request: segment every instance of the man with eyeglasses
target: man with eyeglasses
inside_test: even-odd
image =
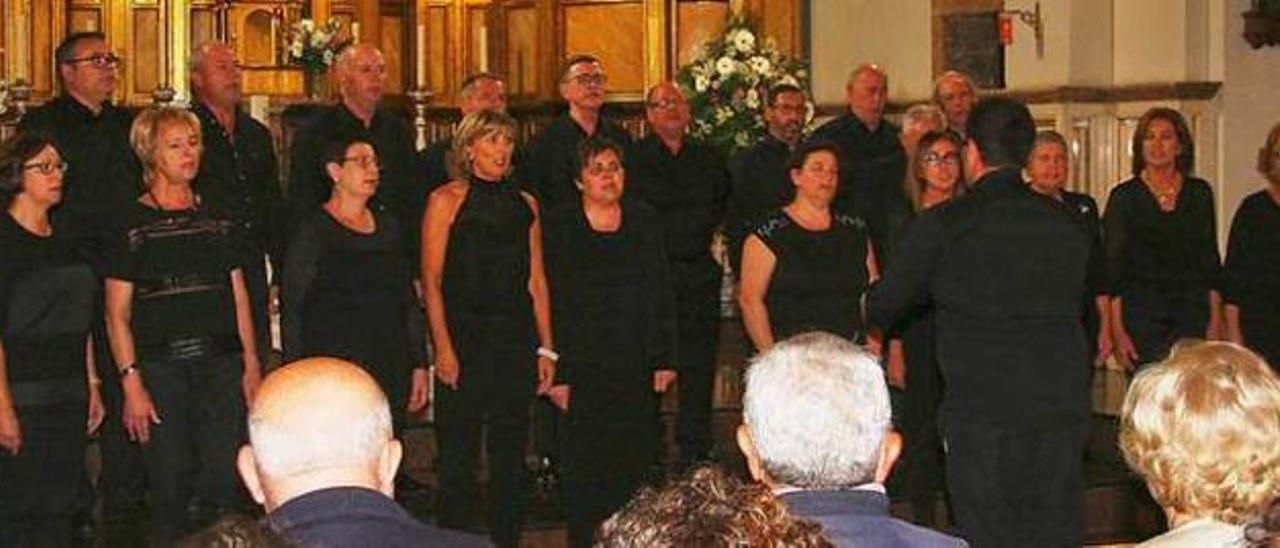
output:
[[[665,234],[667,261],[675,295],[677,336],[673,356],[680,372],[677,439],[681,449],[681,462],[686,464],[709,460],[713,440],[710,427],[712,396],[719,328],[719,290],[722,270],[712,254],[711,247],[715,233],[723,221],[729,188],[728,174],[724,158],[716,149],[687,138],[691,116],[690,107],[679,88],[673,82],[663,82],[650,89],[646,97],[646,120],[652,132],[633,146],[626,163],[630,177],[629,193],[653,206]]]
[[[67,36],[55,49],[56,74],[61,86],[60,95],[28,112],[19,124],[19,132],[37,132],[51,136],[69,167],[64,174],[63,202],[52,213],[54,222],[101,278],[104,274],[106,249],[117,222],[118,212],[139,194],[141,187],[141,169],[129,143],[132,114],[110,103],[118,82],[117,69],[121,61],[109,50],[105,35],[99,32],[79,32]],[[105,382],[102,391],[108,417],[101,435],[102,466],[99,487],[103,500],[105,522],[112,523],[142,509],[145,483],[139,449],[127,441],[119,418],[123,399],[119,383]],[[100,297],[92,326],[95,363],[101,379],[114,379],[116,368],[109,352]],[[84,499],[86,507],[92,502]]]
[[[732,270],[736,275],[740,273],[742,245],[747,235],[754,231],[763,216],[791,202],[795,191],[788,174],[788,162],[791,153],[802,138],[807,112],[806,94],[800,87],[790,84],[779,84],[769,90],[764,115],[767,131],[763,139],[733,156],[729,162],[731,192],[725,223],[725,231]]]
[[[632,139],[625,129],[603,117],[600,112],[605,101],[607,77],[599,60],[591,55],[579,54],[570,57],[562,67],[559,83],[559,93],[568,106],[567,112],[553,119],[547,127],[530,141],[517,178],[536,194],[542,209],[549,210],[562,202],[578,200],[578,193],[574,183],[575,178],[574,165],[578,145],[588,137],[600,135],[628,148]]]
[[[386,208],[399,217],[406,230],[417,234],[419,226],[407,226],[418,217],[409,211],[407,196],[418,166],[413,129],[407,120],[380,105],[387,76],[387,66],[382,53],[371,44],[363,43],[345,48],[336,58],[333,74],[337,81],[339,100],[337,104],[320,108],[309,121],[300,126],[291,153],[287,199],[295,219],[317,208],[330,195],[330,183],[321,158],[323,151],[338,142],[356,138],[373,145],[380,163],[381,175],[379,186],[370,204],[374,208]],[[414,252],[406,246],[406,253]]]
[[[267,365],[271,346],[268,309],[269,295],[265,258],[270,257],[273,266],[272,271],[278,273],[283,227],[279,226],[280,188],[273,140],[267,128],[239,108],[242,97],[241,70],[230,45],[222,42],[208,42],[197,47],[191,58],[190,82],[193,96],[192,111],[201,121],[203,149],[195,188],[203,198],[215,201],[231,215],[239,230],[238,245],[247,288],[249,293],[260,362]]]

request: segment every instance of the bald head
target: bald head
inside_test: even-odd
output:
[[[207,105],[220,109],[234,109],[242,98],[241,68],[230,45],[224,42],[213,42],[202,43],[192,52],[190,80],[192,90],[197,99]]]
[[[339,55],[335,64],[335,77],[337,78],[342,99],[347,105],[361,111],[372,112],[381,99],[384,89],[387,73],[387,68],[382,52],[372,45],[363,43],[345,48]]]
[[[358,486],[381,490],[389,495],[400,454],[400,446],[392,437],[392,425],[387,399],[371,376],[359,367],[337,359],[316,358],[294,362],[271,373],[261,385],[249,414],[250,444],[241,451],[240,470],[252,494],[270,510],[291,498],[317,489],[339,486]]]
[[[872,131],[879,127],[887,99],[888,87],[888,77],[886,72],[878,65],[868,63],[857,66],[851,73],[846,87],[847,99],[850,111]]]

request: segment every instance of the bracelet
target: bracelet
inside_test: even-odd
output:
[[[102,385],[102,381],[101,379],[94,377],[96,378],[92,378],[88,379],[88,384],[93,387],[96,387]]]
[[[560,358],[560,355],[552,349],[543,346],[539,346],[536,352],[538,356],[546,358],[554,362],[558,362]]]
[[[124,367],[123,367],[118,370],[118,375],[120,379],[124,379],[131,375],[140,373],[140,371],[136,365],[137,364],[130,364]]]

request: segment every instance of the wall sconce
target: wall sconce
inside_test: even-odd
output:
[[[1044,21],[1040,3],[1036,2],[1034,10],[1003,10],[999,11],[1000,23],[1000,34],[1002,43],[1007,46],[1013,42],[1013,30],[1012,19],[1015,15],[1019,21],[1033,28],[1036,43],[1037,59],[1044,59]]]

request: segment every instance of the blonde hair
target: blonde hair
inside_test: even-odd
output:
[[[156,140],[162,126],[177,123],[184,124],[189,127],[202,142],[201,124],[197,116],[188,110],[165,106],[154,106],[145,109],[138,114],[131,127],[129,136],[131,147],[141,163],[144,170],[144,182],[149,181],[154,172],[155,165],[154,158],[157,145]]]
[[[1134,378],[1123,404],[1119,440],[1128,465],[1145,478],[1152,496],[1162,506],[1180,515],[1212,518],[1229,524],[1240,524],[1260,514],[1280,489],[1280,380],[1259,356],[1234,343],[1188,340],[1176,345],[1169,358],[1144,370]]]
[[[516,128],[515,120],[508,114],[486,110],[481,110],[465,116],[459,124],[455,132],[452,145],[454,167],[461,173],[468,175],[474,174],[465,149],[477,141],[496,132],[503,132],[510,138],[514,139]]]

